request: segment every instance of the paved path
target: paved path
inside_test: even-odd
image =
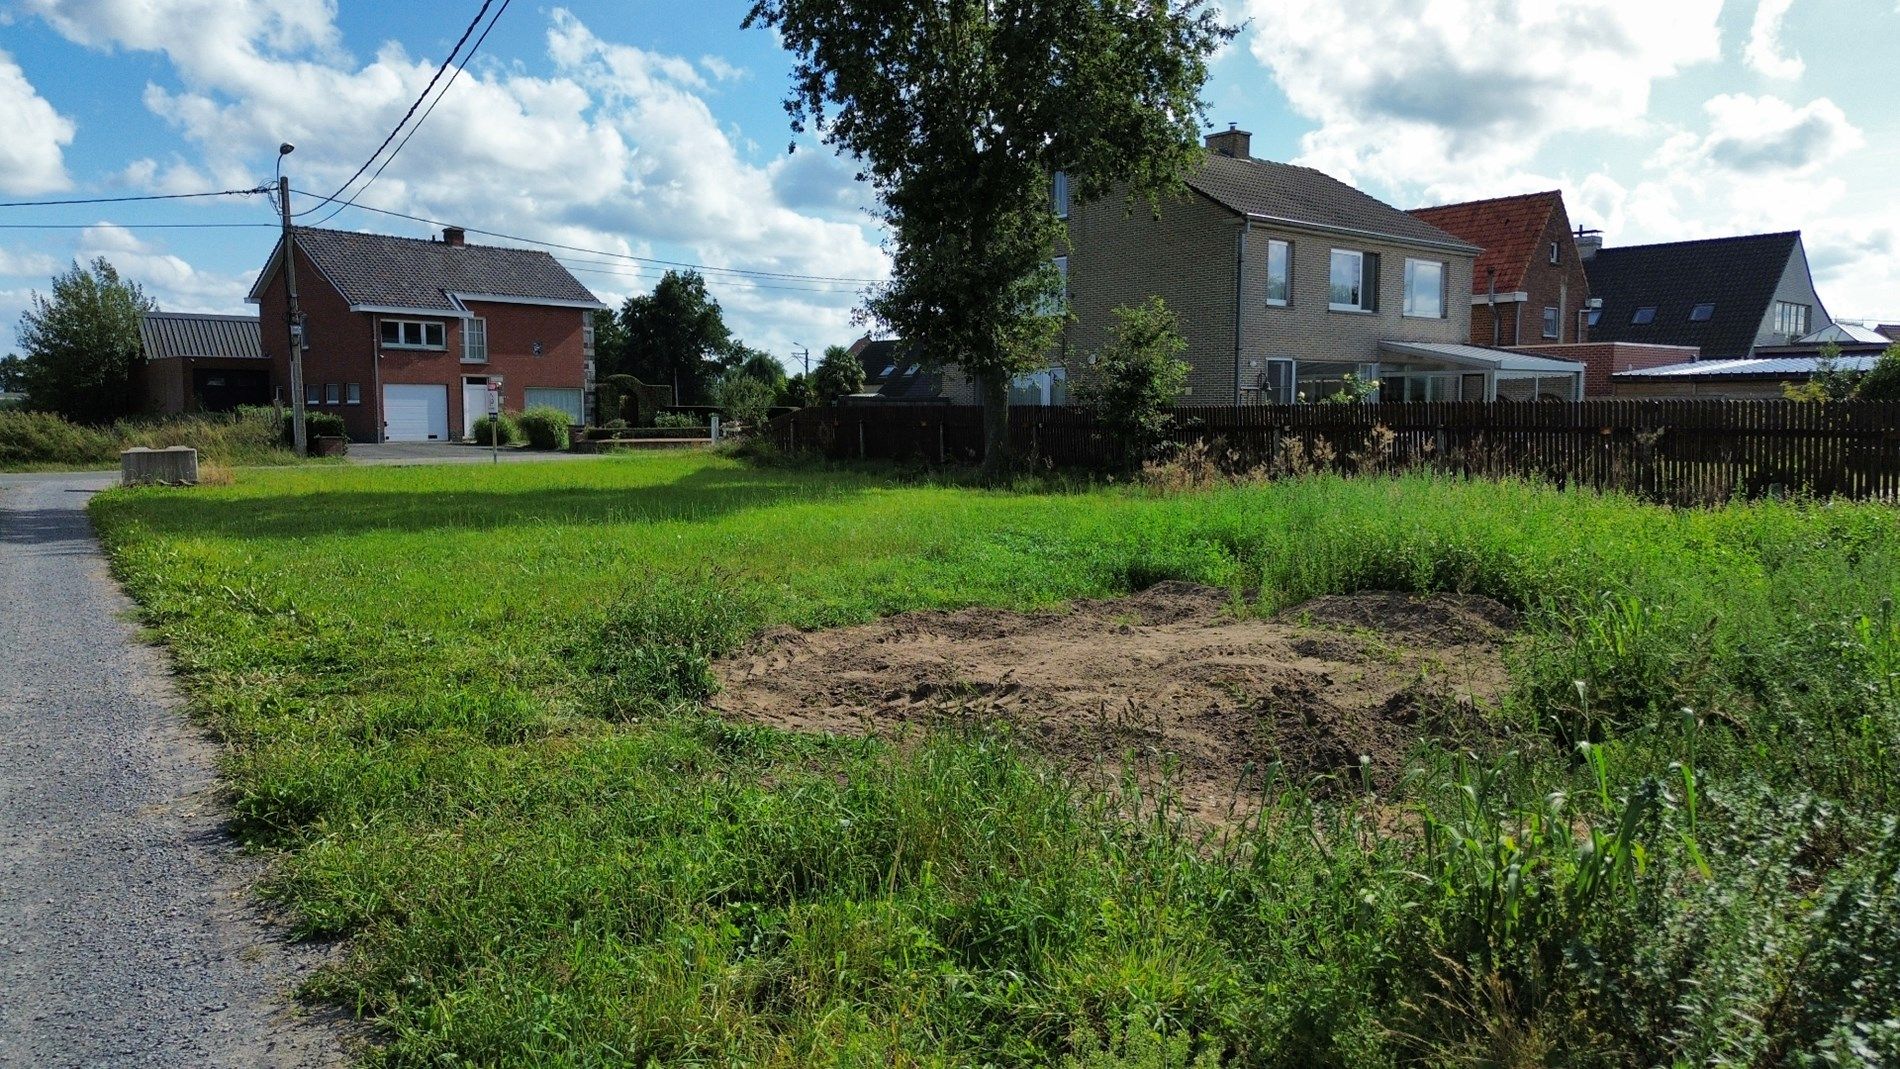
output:
[[[110,483],[112,475],[0,476],[0,1068],[45,1069],[86,1066],[274,1067],[328,1066],[340,1060],[334,1028],[298,1016],[284,992],[312,963],[313,950],[285,945],[249,904],[247,885],[257,874],[224,832],[213,780],[214,746],[188,725],[170,688],[161,652],[138,642],[128,603],[108,576],[84,511],[91,491]]]

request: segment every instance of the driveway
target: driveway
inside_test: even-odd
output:
[[[313,948],[289,946],[253,909],[247,888],[258,872],[227,834],[214,779],[215,746],[187,724],[159,651],[139,641],[128,603],[108,575],[84,511],[91,492],[112,482],[112,473],[0,477],[0,825],[0,1067],[161,1066],[325,1067],[341,1060],[336,1028],[299,1016],[286,991],[316,964]]]

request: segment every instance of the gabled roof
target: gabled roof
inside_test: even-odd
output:
[[[1725,360],[1704,360],[1614,373],[1616,379],[1642,379],[1649,378],[1674,379],[1755,377],[1804,378],[1814,375],[1819,357],[1814,356],[1759,358]],[[1839,371],[1864,372],[1872,369],[1880,357],[1871,354],[1842,356],[1836,359],[1834,367]]]
[[[1878,333],[1891,340],[1896,341],[1900,341],[1900,324],[1881,324],[1876,329]]]
[[[520,303],[599,308],[606,307],[546,251],[481,245],[453,245],[442,241],[313,228],[296,228],[296,243],[353,308],[387,308],[461,314],[460,296]],[[282,241],[249,295],[255,302],[278,268]]]
[[[1248,217],[1287,225],[1475,253],[1477,247],[1315,169],[1258,159],[1211,155],[1199,173],[1186,179],[1190,187],[1232,211]]]
[[[1602,312],[1590,328],[1591,341],[1647,342],[1698,346],[1706,359],[1743,358],[1752,352],[1776,290],[1800,242],[1800,232],[1783,233],[1603,249],[1587,264],[1593,297],[1603,300]],[[1713,315],[1705,322],[1692,322],[1692,311],[1701,304],[1713,304]],[[1632,320],[1642,308],[1655,308],[1653,323],[1636,325]]]
[[[1562,205],[1561,191],[1550,191],[1517,196],[1415,209],[1408,214],[1484,249],[1475,263],[1473,293],[1486,293],[1491,283],[1489,270],[1496,269],[1496,291],[1508,293],[1521,290],[1534,256],[1544,255],[1543,240],[1553,215]]]
[[[237,358],[264,359],[259,317],[150,312],[141,316],[138,330],[142,349],[147,359],[197,358]]]
[[[1803,345],[1832,343],[1849,344],[1883,344],[1889,341],[1888,337],[1871,328],[1862,325],[1843,323],[1834,323],[1829,326],[1800,339],[1795,343]]]
[[[896,339],[872,340],[867,337],[854,344],[851,351],[861,364],[867,389],[881,385],[901,371],[900,364],[914,364],[915,360],[910,355],[904,342]]]

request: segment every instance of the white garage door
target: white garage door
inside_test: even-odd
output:
[[[583,391],[579,389],[531,388],[525,390],[526,407],[550,406],[560,409],[568,414],[571,424],[578,426],[585,423]]]
[[[449,438],[448,403],[448,387],[444,385],[391,384],[384,387],[384,417],[387,441],[445,441]]]

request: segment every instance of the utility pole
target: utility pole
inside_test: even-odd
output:
[[[290,397],[294,451],[300,456],[308,456],[305,393],[302,350],[304,333],[297,285],[289,177],[280,175],[278,179],[278,198],[281,211],[282,231],[288,302],[287,330],[289,343]],[[286,143],[280,146],[279,160],[293,150],[293,146]]]
[[[802,359],[804,373],[809,376],[810,370],[810,350],[808,346],[801,346],[799,350],[795,351],[794,355]]]

